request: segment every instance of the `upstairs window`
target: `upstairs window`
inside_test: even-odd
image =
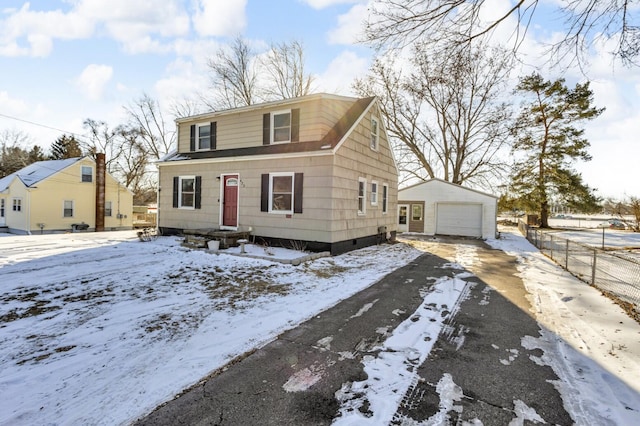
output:
[[[263,145],[286,143],[299,141],[299,133],[300,109],[290,109],[263,114]]]
[[[291,141],[291,111],[282,111],[280,112],[274,112],[271,116],[271,126],[272,130],[271,139],[271,143],[286,143]]]
[[[372,116],[371,121],[371,126],[370,145],[371,149],[376,151],[378,150],[379,136],[379,126],[378,119]]]
[[[81,169],[81,181],[84,182],[91,182],[93,181],[92,176],[93,178],[93,168],[89,166],[82,166]]]
[[[197,128],[197,150],[209,150],[211,147],[211,127],[209,123],[205,125],[198,125]]]
[[[195,124],[190,126],[190,151],[203,151],[214,150],[216,149],[217,129],[217,122],[212,122],[208,123]]]

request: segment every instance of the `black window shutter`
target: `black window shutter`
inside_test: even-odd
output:
[[[178,207],[179,184],[179,177],[175,176],[173,179],[173,207],[176,208]]]
[[[201,176],[196,176],[195,179],[195,196],[194,205],[195,209],[200,209],[201,207]]]
[[[292,109],[291,114],[291,142],[298,142],[299,140],[299,129],[300,113],[300,109]]]
[[[211,151],[216,149],[217,135],[217,122],[211,122],[210,125],[210,147]]]
[[[270,123],[271,117],[270,113],[267,113],[263,115],[263,145],[269,145],[270,143]]]
[[[269,212],[268,206],[269,198],[269,174],[261,174],[261,212]]]
[[[302,207],[303,201],[303,173],[295,173],[294,178],[294,213],[303,213]]]
[[[196,127],[195,125],[191,125],[190,128],[190,151],[192,151],[192,152],[196,150],[195,135],[196,131]]]

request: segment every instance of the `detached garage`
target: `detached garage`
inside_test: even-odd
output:
[[[429,235],[447,235],[483,238],[495,238],[497,227],[496,221],[498,197],[438,179],[431,179],[398,191],[398,231],[422,233]]]

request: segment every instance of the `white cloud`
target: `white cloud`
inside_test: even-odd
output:
[[[113,74],[113,70],[111,66],[94,64],[89,64],[82,72],[75,82],[77,86],[80,90],[88,99],[96,101],[101,99],[105,88],[108,82],[110,81]]]
[[[0,54],[7,56],[47,56],[51,51],[54,39],[75,39],[88,37],[93,31],[93,22],[82,17],[75,13],[64,13],[60,10],[48,11],[30,11],[30,5],[27,1],[19,10],[9,10],[4,12],[9,16],[0,22]],[[27,38],[28,46],[20,46],[19,41],[23,38]]]
[[[307,4],[313,8],[318,10],[326,8],[334,5],[341,4],[357,3],[362,0],[303,0],[303,2]]]
[[[2,112],[13,115],[21,115],[28,112],[28,107],[27,103],[23,100],[19,99],[15,99],[10,96],[8,92],[4,91],[0,91],[0,104],[3,108]]]
[[[370,63],[369,58],[361,57],[352,51],[344,51],[331,61],[325,72],[317,77],[316,84],[319,90],[325,92],[348,95],[353,95],[351,86],[355,78],[365,75],[368,69]]]
[[[366,4],[359,4],[354,6],[345,14],[338,16],[338,26],[330,31],[328,34],[328,42],[334,44],[354,44],[364,39],[363,31],[365,21],[368,15],[368,9]]]
[[[193,22],[196,32],[201,36],[231,36],[239,33],[246,27],[246,18],[245,11],[247,0],[236,0],[232,1],[224,0],[197,0],[197,9],[193,17]]]

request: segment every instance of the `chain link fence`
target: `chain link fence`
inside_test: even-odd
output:
[[[568,239],[531,227],[520,220],[518,227],[521,233],[542,252],[568,271],[583,281],[596,287],[621,302],[634,312],[630,312],[636,319],[640,318],[640,261],[624,254],[623,252],[607,251],[572,241]]]

